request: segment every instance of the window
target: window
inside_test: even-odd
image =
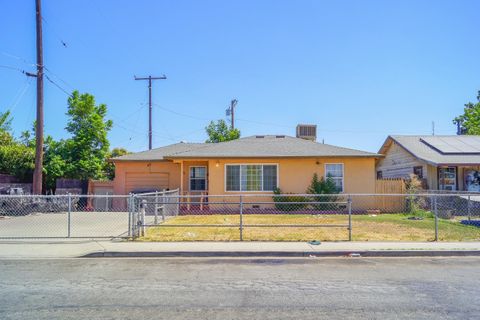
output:
[[[190,167],[190,176],[189,174],[190,182],[190,191],[205,191],[206,189],[206,167]]]
[[[226,165],[226,191],[273,191],[277,186],[277,165]]]
[[[335,184],[339,192],[343,192],[343,179],[344,175],[343,171],[343,164],[325,164],[325,174],[326,178],[331,178]]]
[[[423,179],[423,167],[421,166],[415,166],[417,167],[413,167],[413,174],[417,176],[419,179]]]
[[[456,182],[457,178],[456,171],[456,167],[439,167],[438,170],[439,190],[447,190],[451,191],[457,189]]]
[[[383,172],[381,171],[377,171],[376,175],[377,179],[383,179]]]

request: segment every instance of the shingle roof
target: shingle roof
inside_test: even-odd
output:
[[[289,157],[379,157],[380,155],[373,153],[329,145],[283,135],[279,136],[271,135],[253,136],[225,142],[217,143],[193,144],[178,144],[143,152],[132,154],[114,159],[112,160],[152,160],[169,159],[192,158],[266,158]]]
[[[385,153],[389,143],[392,139],[413,155],[418,158],[434,165],[461,164],[480,164],[480,136],[456,136],[458,135],[430,136],[423,135],[417,136],[410,136],[394,135],[388,137],[378,153]]]
[[[150,150],[134,153],[132,153],[111,159],[113,161],[144,161],[161,160],[165,160],[166,156],[190,150],[204,146],[206,144],[200,143],[178,143]]]

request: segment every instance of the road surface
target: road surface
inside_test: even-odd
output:
[[[172,319],[388,319],[480,319],[480,284],[478,274],[480,266],[480,258],[458,258],[320,258],[298,259],[120,259],[111,259],[4,260],[0,261],[0,319]]]

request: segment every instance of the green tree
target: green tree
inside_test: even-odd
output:
[[[47,136],[45,140],[44,165],[43,167],[45,179],[45,185],[47,190],[54,190],[56,186],[56,180],[65,176],[68,169],[70,168],[67,159],[70,159],[69,144],[71,144],[71,140],[65,140],[55,141],[51,136]]]
[[[131,153],[124,148],[113,148],[110,152],[107,160],[105,164],[105,173],[106,177],[110,180],[113,180],[115,176],[115,167],[113,163],[108,161],[108,159],[114,158],[117,157]]]
[[[459,130],[461,134],[474,135],[480,135],[480,91],[478,91],[477,98],[477,102],[475,103],[470,102],[465,105],[463,114],[457,117],[453,121],[453,123],[460,126],[460,130]]]
[[[34,167],[34,149],[22,144],[15,140],[11,132],[11,126],[12,118],[9,111],[0,113],[0,172],[13,175],[22,180],[23,181],[31,181]]]
[[[216,122],[212,121],[210,123],[205,129],[209,138],[205,141],[208,143],[215,143],[233,140],[240,138],[240,132],[238,129],[234,129],[230,126],[228,126],[226,122],[221,119]]]
[[[11,134],[11,125],[12,119],[10,115],[10,111],[7,110],[6,112],[0,112],[0,145],[4,145],[11,144],[13,141],[13,137]]]
[[[105,178],[105,162],[109,154],[109,142],[107,136],[113,124],[111,120],[105,120],[107,110],[107,106],[103,104],[96,105],[94,97],[87,93],[81,95],[78,91],[74,91],[68,101],[68,108],[67,115],[69,119],[67,123],[66,129],[73,137],[66,142],[67,154],[66,160],[67,164],[65,173],[67,177],[79,179],[100,179]]]
[[[10,174],[15,176],[23,181],[31,181],[34,167],[34,149],[28,147],[18,143],[14,142],[6,145],[2,144],[0,146],[0,172]]]

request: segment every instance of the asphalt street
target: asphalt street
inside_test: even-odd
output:
[[[0,260],[0,319],[234,319],[476,319],[480,318],[480,283],[478,276],[480,258],[476,257],[449,258],[317,258],[295,259],[194,259],[169,258],[159,259],[100,258],[92,259]]]

